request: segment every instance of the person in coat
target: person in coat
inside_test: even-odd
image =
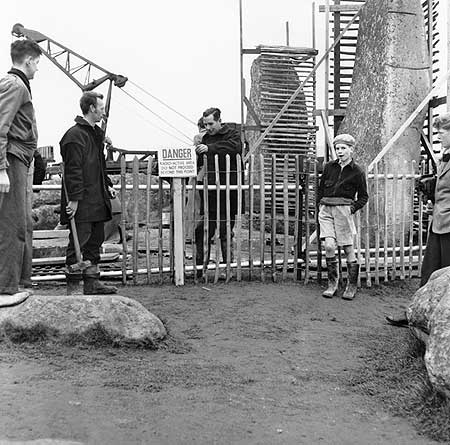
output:
[[[17,304],[24,300],[31,293],[24,288],[31,287],[32,253],[31,182],[29,170],[37,145],[37,128],[31,93],[30,81],[38,70],[38,65],[42,51],[38,43],[28,40],[16,40],[11,45],[12,68],[5,77],[0,80],[0,253],[0,306]]]
[[[78,286],[82,278],[84,283],[83,290],[84,294],[109,294],[118,292],[115,287],[105,285],[98,281],[100,275],[98,265],[100,258],[100,248],[104,240],[104,223],[112,218],[110,198],[114,195],[112,184],[106,174],[106,164],[103,150],[105,138],[104,133],[100,127],[96,124],[102,120],[105,112],[103,99],[102,95],[95,92],[85,92],[80,99],[80,106],[83,116],[75,117],[75,124],[65,133],[60,142],[61,155],[64,164],[63,179],[61,194],[61,224],[67,224],[70,218],[74,218],[82,255],[84,261],[90,261],[92,265],[80,273],[70,273],[70,266],[77,262],[72,231],[69,236],[69,242],[66,253],[66,278],[68,294],[78,293]],[[68,197],[66,201],[66,190]]]
[[[202,168],[205,154],[206,160],[207,181],[209,185],[216,185],[216,177],[215,156],[218,155],[218,161],[220,185],[226,185],[227,170],[226,165],[226,155],[230,156],[230,171],[229,175],[230,185],[237,185],[237,156],[242,154],[242,145],[239,132],[227,124],[221,124],[221,111],[217,108],[209,108],[203,112],[203,121],[206,131],[200,143],[196,145],[196,152],[198,156],[198,166]],[[221,190],[219,195],[220,201],[220,214],[217,216],[217,190],[210,190],[208,194],[208,229],[209,237],[206,254],[204,250],[204,220],[195,228],[196,252],[196,265],[203,264],[206,257],[206,264],[209,260],[211,241],[214,236],[217,224],[219,224],[219,236],[223,261],[227,263],[227,255],[232,260],[232,251],[227,252],[227,209],[226,190]],[[238,207],[236,190],[231,190],[230,195],[230,227],[232,233],[234,226]],[[204,214],[204,192],[200,191],[201,200],[200,211]],[[205,176],[202,183],[205,184]]]
[[[428,235],[425,253],[421,269],[421,276],[420,287],[424,286],[428,281],[432,273],[437,270],[445,267],[450,266],[450,113],[446,113],[439,116],[434,120],[433,125],[437,131],[439,139],[441,143],[441,160],[438,166],[434,194],[434,204],[431,199],[427,205],[429,212],[432,212],[432,220]],[[408,322],[405,311],[401,311],[399,314],[386,316],[386,320],[391,324],[397,326],[407,326]]]

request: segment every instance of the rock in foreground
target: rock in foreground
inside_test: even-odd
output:
[[[117,345],[129,345],[156,346],[157,342],[166,336],[166,331],[162,322],[139,303],[132,299],[118,295],[102,296],[46,296],[36,295],[30,297],[23,303],[14,307],[0,309],[0,335],[5,336],[17,341],[33,341],[48,338],[65,342],[81,342],[96,343],[96,338],[100,342],[104,342]]]
[[[428,334],[426,341],[425,363],[431,383],[437,389],[448,397],[450,397],[450,266],[434,272],[431,276],[428,282],[415,293],[407,312],[408,319],[410,326]]]

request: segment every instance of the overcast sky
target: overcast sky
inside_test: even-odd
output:
[[[20,22],[27,28],[39,31],[110,71],[127,76],[130,80],[125,89],[154,112],[162,116],[187,136],[182,136],[127,96],[119,88],[114,88],[108,132],[117,147],[132,149],[150,149],[163,146],[178,146],[195,133],[196,127],[165,108],[153,99],[134,87],[132,81],[195,122],[205,108],[212,106],[220,107],[225,121],[240,122],[239,19],[239,0],[168,0],[162,1],[140,0],[89,0],[66,1],[44,0],[22,0],[4,3],[0,16],[0,75],[10,68],[9,46],[12,41],[11,30],[15,23]],[[243,0],[244,36],[244,47],[251,48],[260,44],[283,45],[286,40],[285,22],[290,21],[290,44],[294,46],[312,47],[312,0]],[[57,154],[59,140],[79,112],[78,102],[81,93],[76,85],[43,56],[40,69],[32,83],[34,105],[36,109],[40,137],[39,145],[53,145]],[[324,52],[324,14],[316,12],[316,45],[320,57]],[[323,108],[323,76],[319,74],[319,108]],[[252,60],[251,56],[245,56],[245,75],[248,87],[250,83],[248,69]],[[317,0],[316,11],[325,1]],[[447,41],[445,33],[440,40]]]
[[[10,67],[9,46],[12,41],[11,28],[18,21],[27,28],[39,31],[112,72],[125,75],[133,82],[165,102],[195,122],[205,108],[212,106],[221,107],[224,120],[238,122],[240,118],[239,61],[239,0],[183,0],[147,1],[85,0],[59,2],[48,0],[22,0],[4,4],[0,16],[0,71],[3,75]],[[290,21],[290,45],[312,47],[312,0],[243,0],[244,32],[244,47],[253,47],[259,44],[282,45],[286,40],[285,22]],[[33,99],[36,110],[40,137],[39,145],[57,145],[62,135],[79,112],[78,105],[80,91],[75,84],[42,56],[39,71],[32,83]],[[118,89],[114,87],[108,133],[117,147],[140,149],[178,145],[186,138],[165,124]],[[165,108],[153,99],[135,88],[131,82],[124,88],[153,111],[161,115],[186,135],[193,135],[197,128]],[[246,55],[245,61],[248,69],[252,59]],[[174,135],[162,132],[154,124]],[[323,13],[320,18],[323,25]]]

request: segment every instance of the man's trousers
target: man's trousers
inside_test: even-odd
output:
[[[421,286],[425,285],[433,272],[444,267],[450,266],[450,233],[440,234],[433,233],[431,228],[428,234],[426,249],[421,270]]]
[[[10,193],[0,193],[0,294],[13,294],[17,292],[19,285],[31,286],[32,258],[32,241],[33,227],[31,214],[32,200],[32,169],[30,169],[14,155],[6,154],[9,165],[7,171],[10,183]]]

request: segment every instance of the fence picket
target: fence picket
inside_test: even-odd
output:
[[[147,186],[146,195],[146,231],[145,235],[146,251],[146,257],[147,279],[147,284],[151,284],[151,185],[152,177],[153,157],[150,157],[147,163],[147,173],[146,182]]]
[[[374,167],[374,197],[375,219],[375,228],[374,226],[375,234],[375,285],[379,285],[380,281],[379,280],[380,277],[379,273],[380,257],[380,226],[379,203],[379,187],[378,166],[377,162]]]
[[[231,241],[231,219],[230,196],[230,157],[227,153],[226,158],[226,234],[227,254],[225,259],[226,263],[226,283],[228,283],[231,277],[231,254],[232,250]],[[223,251],[222,254],[223,257]]]
[[[389,278],[388,273],[388,215],[386,211],[388,208],[388,189],[389,185],[387,175],[386,169],[385,167],[383,176],[384,182],[384,210],[385,208],[384,217],[384,253],[383,257],[384,263],[384,282],[387,282]]]
[[[237,277],[237,281],[241,281],[242,277],[242,226],[242,163],[241,156],[237,154],[237,206],[238,204],[236,223],[235,229],[236,245],[236,249],[237,271],[236,273]]]
[[[219,237],[221,226],[222,221],[221,220],[220,203],[221,199],[220,192],[220,183],[218,155],[216,154],[214,157],[215,165],[215,169],[216,203],[216,227],[214,236],[215,244],[215,268],[214,281],[215,285],[218,282],[220,273],[220,256],[219,252],[220,246],[221,241]]]
[[[127,235],[126,230],[126,170],[126,161],[125,156],[121,155],[120,160],[120,165],[121,169],[120,178],[121,190],[120,188],[121,211],[121,221],[122,243],[122,263],[121,267],[122,271],[122,282],[125,286],[127,282],[127,269],[126,265],[128,256]]]
[[[289,247],[289,210],[288,187],[288,178],[289,170],[288,159],[288,155],[284,155],[283,178],[283,198],[284,196],[283,205],[284,226],[283,243],[284,251],[282,273],[282,277],[285,281],[287,278]]]
[[[260,153],[259,159],[260,177],[259,175],[260,191],[260,258],[261,268],[260,273],[262,283],[265,281],[264,260],[265,246],[265,182],[264,155]]]
[[[272,200],[271,205],[271,259],[272,277],[272,281],[275,282],[276,280],[276,155],[272,153],[271,162],[271,169],[272,191],[271,196]]]
[[[249,280],[252,280],[253,276],[253,271],[254,267],[253,260],[253,243],[254,205],[254,176],[255,172],[254,167],[254,155],[251,155],[249,165],[249,209],[248,232],[248,239],[249,261]]]
[[[294,259],[293,276],[296,281],[302,278],[299,273],[299,267],[298,263],[299,257],[299,245],[301,247],[302,243],[302,239],[301,232],[299,232],[300,202],[300,164],[299,155],[296,155],[295,158],[295,198],[294,221],[294,236],[293,249]]]
[[[133,203],[132,210],[133,214],[132,218],[133,230],[132,256],[133,272],[133,284],[137,284],[138,256],[139,228],[139,164],[139,160],[136,155],[133,160],[132,169],[133,186],[132,199]]]

